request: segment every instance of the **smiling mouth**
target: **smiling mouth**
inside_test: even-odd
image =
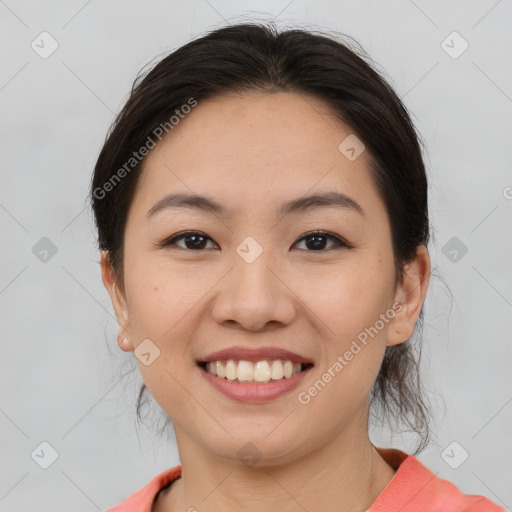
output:
[[[242,360],[227,359],[229,360],[205,361],[199,361],[197,365],[205,371],[205,372],[218,378],[242,384],[243,383],[266,384],[289,379],[296,375],[305,371],[314,366],[312,363],[294,363],[290,360],[276,359],[266,359],[254,362]]]

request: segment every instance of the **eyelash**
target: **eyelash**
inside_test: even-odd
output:
[[[314,230],[316,231],[309,232],[302,236],[296,243],[300,242],[305,239],[315,236],[322,236],[334,241],[337,247],[323,250],[305,250],[305,252],[327,252],[333,249],[351,248],[352,246],[338,236],[331,233],[319,230]],[[198,235],[207,239],[212,240],[212,239],[202,232],[196,231],[186,231],[172,236],[157,244],[160,247],[169,247],[176,244],[177,241],[192,235]],[[198,252],[205,250],[206,249],[190,249],[178,246],[178,248],[189,251]]]

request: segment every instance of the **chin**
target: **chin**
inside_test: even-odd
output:
[[[274,426],[269,428],[256,429],[250,430],[246,428],[239,431],[231,430],[232,438],[219,439],[210,444],[206,441],[207,448],[216,456],[251,468],[271,467],[291,462],[303,455],[309,445],[296,434],[284,430],[277,434]]]

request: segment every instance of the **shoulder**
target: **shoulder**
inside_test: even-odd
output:
[[[156,496],[162,488],[181,477],[181,465],[179,465],[164,471],[158,474],[148,483],[116,506],[107,510],[106,512],[151,512],[153,502]]]
[[[386,512],[395,509],[405,512],[506,512],[508,511],[482,495],[476,495],[464,494],[450,481],[440,478],[419,461],[415,456],[406,454],[398,450],[377,448],[379,453],[396,471],[395,475],[388,485],[367,512]]]

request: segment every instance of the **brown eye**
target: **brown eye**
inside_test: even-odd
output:
[[[331,233],[320,231],[315,231],[305,235],[297,241],[295,245],[300,242],[305,241],[307,252],[325,252],[329,250],[344,247],[349,249],[350,245],[337,236]],[[214,241],[203,233],[196,231],[188,231],[173,236],[158,244],[163,247],[175,246],[185,250],[200,251],[208,248],[206,246],[209,241]],[[176,243],[183,240],[183,246]],[[214,242],[212,248],[219,248]],[[331,246],[326,248],[331,241]]]
[[[164,246],[170,246],[175,245],[180,248],[187,250],[202,250],[207,248],[206,245],[208,240],[211,240],[211,238],[200,232],[192,231],[182,233],[174,236],[166,240],[159,245]],[[176,242],[180,241],[183,240],[184,246],[176,244]]]
[[[300,239],[299,242],[304,241],[309,252],[324,252],[328,241],[332,241],[334,243],[334,248],[335,248],[344,247],[348,248],[350,246],[342,240],[337,236],[330,233],[320,231],[316,231],[311,233],[307,234]],[[333,248],[332,246],[327,250]]]

